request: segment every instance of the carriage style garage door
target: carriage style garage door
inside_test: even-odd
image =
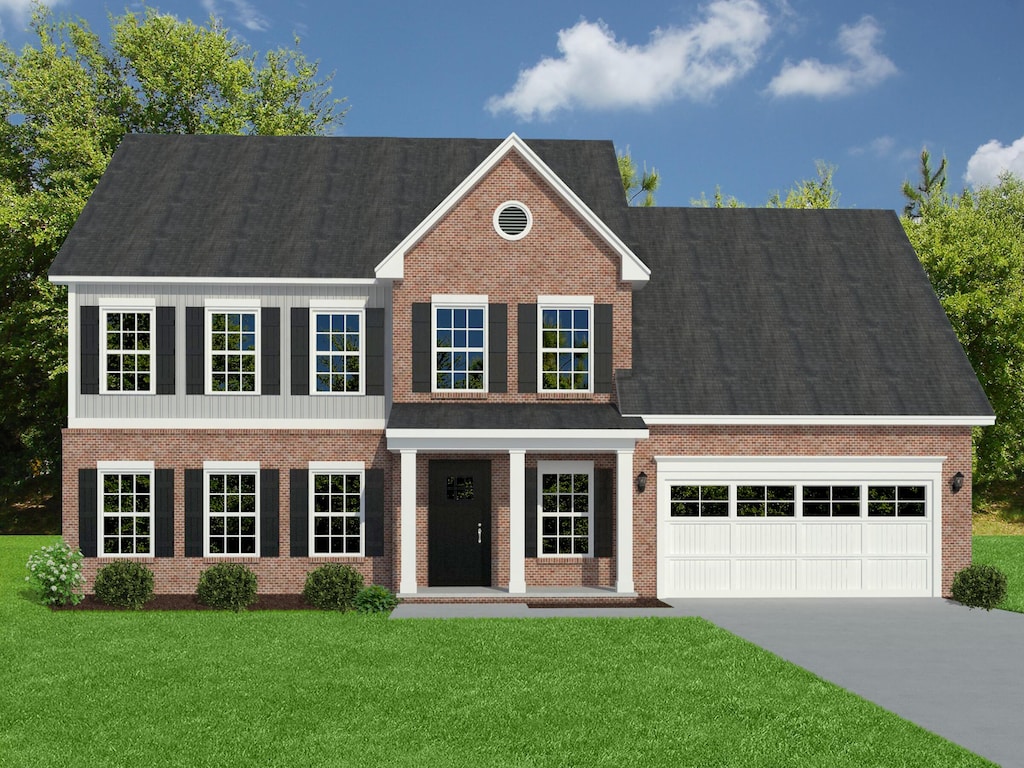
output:
[[[657,457],[658,596],[665,598],[709,596],[933,596],[941,590],[941,457],[901,457],[841,458]]]

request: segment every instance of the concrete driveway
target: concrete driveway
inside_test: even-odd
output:
[[[973,609],[940,599],[875,599],[736,599],[666,600],[673,608],[635,609],[530,609],[522,604],[400,605],[392,618],[442,617],[653,616],[699,616],[921,726],[1007,768],[1024,768],[1024,614]]]
[[[697,615],[978,754],[1008,768],[1024,765],[1024,614],[969,609],[949,601],[934,599],[803,599],[739,600],[671,600],[676,615]]]

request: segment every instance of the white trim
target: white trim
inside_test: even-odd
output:
[[[403,594],[415,594],[417,590],[417,578],[416,574],[417,558],[416,548],[417,544],[416,527],[417,510],[416,506],[417,486],[416,467],[417,452],[413,450],[402,450],[400,468],[400,527],[399,531],[400,543],[399,562],[400,574],[399,592]]]
[[[102,309],[109,308],[121,311],[134,309],[140,311],[155,310],[156,306],[156,301],[155,297],[101,297],[96,302]]]
[[[143,473],[155,471],[155,462],[151,461],[97,461],[96,466],[97,472],[130,472]]]
[[[78,395],[80,391],[79,370],[79,350],[81,327],[79,322],[80,310],[77,304],[77,295],[73,287],[69,286],[67,301],[67,322],[68,332],[67,336],[68,352],[67,399],[67,426],[71,426],[72,422],[76,419],[76,404]]]
[[[253,297],[239,298],[235,297],[231,298],[206,297],[204,300],[204,307],[209,310],[225,310],[229,309],[236,310],[243,309],[255,311],[259,310],[261,306],[261,299]]]
[[[591,559],[595,558],[594,547],[594,490],[596,475],[593,461],[577,460],[537,460],[537,493],[536,502],[537,508],[536,517],[537,521],[536,532],[537,558],[542,559],[560,560],[582,558]],[[587,553],[547,554],[543,553],[543,486],[542,477],[544,473],[553,474],[560,474],[564,473],[588,475],[588,510],[587,514],[588,526],[588,534]]]
[[[509,458],[509,575],[508,590],[510,594],[526,594],[525,560],[525,450],[512,450],[508,452]]]
[[[261,551],[261,486],[260,461],[204,461],[203,466],[203,557],[220,559],[240,558],[259,558]],[[214,474],[254,474],[254,505],[255,537],[254,552],[250,553],[210,553],[210,477]],[[223,516],[228,517],[226,510]],[[241,512],[235,515],[241,517]]]
[[[239,418],[139,418],[123,417],[107,418],[69,417],[68,427],[79,429],[194,429],[237,430],[241,429],[294,430],[383,431],[386,426],[386,419],[347,419]]]
[[[261,355],[263,346],[261,308],[258,302],[254,305],[251,300],[241,299],[229,301],[206,299],[204,315],[204,394],[210,396],[232,396],[253,397],[261,394],[262,380],[262,362]],[[254,389],[250,391],[236,390],[215,391],[212,387],[212,378],[213,374],[212,361],[215,352],[212,347],[212,314],[234,314],[254,314],[254,331],[255,343],[254,350],[216,350],[216,354],[244,353],[245,357],[251,355],[254,360]]]
[[[156,311],[155,298],[152,305],[146,305],[144,300],[140,302],[125,299],[113,304],[106,303],[112,299],[103,299],[99,305],[99,394],[104,395],[147,396],[156,395],[156,334]],[[107,358],[112,351],[107,348],[107,318],[110,313],[121,314],[131,313],[135,315],[148,314],[150,319],[150,348],[142,353],[148,357],[150,362],[150,386],[148,390],[108,390],[107,379],[111,372],[107,369]],[[120,349],[112,353],[122,357],[126,354],[140,355],[138,350],[130,352]]]
[[[489,389],[489,367],[488,363],[489,345],[489,304],[486,296],[433,295],[431,306],[431,392],[442,393],[487,393]],[[482,332],[483,380],[483,389],[468,389],[469,370],[467,364],[467,388],[437,388],[437,357],[439,349],[437,345],[437,314],[439,309],[455,311],[460,310],[481,310],[483,314]],[[467,340],[466,350],[470,348]],[[454,369],[451,374],[454,378]]]
[[[920,456],[895,455],[891,456],[812,456],[797,455],[775,456],[743,456],[735,455],[713,456],[657,456],[652,457],[657,464],[659,477],[665,472],[679,471],[691,475],[728,475],[743,479],[777,478],[781,474],[799,474],[802,478],[815,479],[850,473],[869,474],[869,478],[911,474],[929,474],[941,470],[941,466],[947,457],[934,455]]]
[[[374,269],[377,279],[402,279],[404,275],[404,256],[414,246],[471,190],[510,152],[514,149],[552,189],[620,256],[620,280],[646,284],[650,277],[650,270],[625,244],[539,157],[528,145],[513,132],[380,262]]]
[[[275,285],[279,286],[304,285],[333,286],[372,286],[381,283],[377,278],[308,278],[286,277],[211,277],[183,276],[175,277],[165,276],[153,277],[149,276],[79,275],[49,275],[49,281],[55,284],[146,284],[166,285],[171,284],[250,285]]]
[[[496,207],[492,217],[492,222],[495,232],[503,239],[514,242],[522,239],[528,235],[532,229],[533,220],[532,213],[527,205],[517,200],[507,200]],[[521,233],[514,235],[510,235],[503,231],[499,225],[500,213],[511,207],[517,207],[525,213],[526,219],[526,225],[524,229]]]
[[[100,461],[96,463],[97,477],[97,557],[114,559],[133,558],[155,558],[156,539],[155,526],[155,463],[151,461]],[[104,538],[105,519],[107,516],[104,509],[104,476],[108,474],[120,474],[147,475],[149,479],[149,511],[147,515],[132,514],[131,517],[149,517],[149,553],[105,553]],[[109,517],[121,517],[120,511]],[[115,538],[121,539],[119,532]]]
[[[325,299],[317,298],[309,298],[309,309],[314,310],[336,309],[340,310],[365,309],[369,299],[368,295],[363,297],[352,297]]]
[[[365,353],[366,327],[365,306],[344,307],[336,302],[327,303],[314,307],[311,300],[309,312],[309,361],[309,396],[363,396],[365,391]],[[316,340],[317,334],[316,319],[318,315],[330,315],[328,314],[354,315],[359,318],[359,330],[358,334],[359,386],[356,391],[318,391],[317,384],[316,358],[322,354],[317,349]],[[344,358],[350,355],[345,352],[328,351],[326,355],[341,354]]]
[[[620,450],[634,450],[637,442],[649,437],[647,430],[486,430],[386,429],[388,451],[408,450],[506,453],[510,450],[524,450],[532,452],[614,452]]]
[[[594,296],[568,295],[538,295],[536,302],[539,308],[542,305],[558,305],[550,308],[587,308],[592,310],[594,303]]]
[[[623,413],[622,416],[640,416],[648,426],[661,425],[810,425],[919,426],[992,426],[995,422],[995,416],[987,417],[982,416],[954,415],[945,416],[911,415],[882,416],[878,415],[651,415]]]
[[[621,450],[616,453],[616,544],[615,548],[616,566],[616,591],[620,593],[634,593],[635,589],[633,574],[633,529],[634,525],[633,504],[634,452]]]
[[[307,531],[308,557],[338,559],[346,559],[361,558],[365,556],[366,523],[365,518],[365,474],[363,462],[309,462],[308,474],[307,513]],[[317,474],[359,475],[359,548],[357,552],[315,552],[315,484],[314,479]],[[328,513],[328,518],[338,516],[348,518],[350,514],[346,511],[341,513]],[[349,497],[346,491],[345,498]]]
[[[462,307],[471,305],[475,308],[488,306],[489,300],[489,296],[485,294],[433,294],[431,298],[431,303],[444,306],[449,305]]]

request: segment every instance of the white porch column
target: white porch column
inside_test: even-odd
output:
[[[509,542],[510,546],[509,559],[509,593],[520,594],[526,593],[525,571],[525,451],[511,450],[509,454]]]
[[[400,575],[399,592],[405,594],[413,594],[417,592],[416,569],[417,564],[416,551],[417,540],[416,533],[416,497],[417,493],[416,464],[417,450],[401,450],[400,521],[401,528],[400,537]]]
[[[616,501],[617,516],[616,521],[616,562],[617,568],[616,591],[622,593],[634,593],[633,567],[633,451],[617,450]]]

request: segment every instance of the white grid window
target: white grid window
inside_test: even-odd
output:
[[[325,311],[313,311],[312,331],[314,352],[313,361],[314,391],[318,393],[360,393],[362,389],[362,333],[363,317],[360,311]]]
[[[589,391],[591,384],[590,380],[591,360],[591,307],[568,307],[562,308],[542,306],[540,310],[540,369],[542,391]]]
[[[116,555],[151,554],[153,521],[152,506],[152,475],[147,472],[108,472],[100,472],[101,514],[101,556]]]
[[[258,339],[259,313],[253,310],[210,310],[207,314],[208,319],[209,363],[209,385],[211,393],[258,393]]]
[[[926,503],[926,489],[924,485],[870,485],[867,491],[867,513],[869,517],[925,517],[927,512]]]
[[[861,486],[857,485],[805,485],[802,489],[802,516],[807,517],[860,517]]]
[[[673,485],[670,489],[670,516],[675,517],[729,517],[729,485]]]
[[[363,472],[334,472],[313,470],[311,474],[311,543],[310,554],[315,555],[361,555],[363,550]]]
[[[206,531],[207,555],[255,555],[257,551],[258,472],[210,471],[206,473]]]
[[[737,517],[794,517],[796,508],[795,494],[796,490],[795,486],[773,485],[740,485],[736,487],[737,510]]]
[[[485,345],[486,313],[484,307],[434,306],[435,389],[439,391],[454,390],[469,390],[482,391],[486,388],[485,379]]]
[[[154,312],[150,310],[104,310],[103,324],[105,337],[104,348],[104,373],[102,377],[105,392],[153,392],[153,372]]]
[[[540,555],[591,555],[592,513],[591,492],[593,481],[593,467],[575,463],[542,462],[538,465],[540,506],[539,522]]]

